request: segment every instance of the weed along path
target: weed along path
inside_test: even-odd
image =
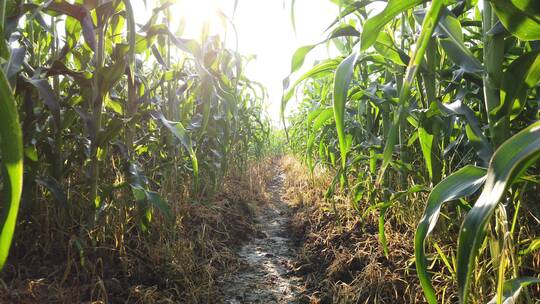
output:
[[[292,262],[298,249],[288,235],[287,228],[290,217],[289,207],[282,200],[282,186],[285,174],[276,169],[277,174],[267,186],[267,190],[271,197],[267,204],[258,208],[256,218],[259,229],[254,238],[242,246],[237,253],[240,259],[241,266],[237,272],[226,278],[222,288],[224,296],[224,302],[228,304],[245,303],[299,303],[295,301],[303,289],[302,279],[292,275]]]

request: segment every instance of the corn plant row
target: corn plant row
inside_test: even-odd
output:
[[[469,303],[477,297],[471,286],[478,283],[477,267],[481,259],[490,256],[492,264],[488,271],[494,283],[492,303],[514,303],[526,286],[540,281],[537,277],[525,275],[528,265],[520,264],[524,256],[536,250],[538,240],[520,239],[519,224],[521,205],[534,204],[538,189],[538,159],[540,155],[539,87],[540,75],[540,2],[533,0],[439,0],[335,1],[341,12],[329,27],[327,37],[320,44],[333,44],[342,55],[321,61],[302,76],[297,73],[307,54],[319,44],[303,46],[293,55],[290,77],[296,81],[285,87],[282,102],[282,117],[290,99],[297,95],[299,106],[289,120],[290,143],[293,150],[302,155],[311,171],[318,165],[334,169],[337,174],[326,196],[331,199],[336,186],[348,189],[355,207],[361,214],[366,210],[379,210],[380,239],[387,257],[388,249],[384,233],[385,213],[392,208],[408,208],[402,196],[428,190],[424,213],[419,221],[414,242],[415,268],[427,301],[432,304],[444,301],[445,291],[433,287],[429,261],[438,258],[445,260],[456,284],[460,303]],[[431,251],[428,237],[437,224],[443,205],[459,203],[446,217],[461,220],[457,244],[453,249],[458,258],[452,263],[440,252]],[[375,3],[382,4],[382,10],[375,11]],[[522,299],[532,300],[525,294]]]
[[[4,215],[0,221],[0,269],[4,266],[17,222],[18,209],[22,212],[18,217],[25,219],[35,215],[35,205],[44,197],[60,211],[58,217],[50,220],[65,223],[65,230],[76,235],[75,243],[82,244],[96,227],[103,225],[108,213],[121,200],[127,200],[131,213],[125,220],[136,221],[143,232],[149,231],[154,212],[158,210],[165,219],[172,219],[179,201],[166,202],[164,196],[188,188],[190,200],[206,200],[218,189],[230,168],[244,168],[249,160],[263,156],[269,149],[270,124],[264,113],[265,88],[245,77],[243,70],[248,60],[236,52],[226,48],[219,35],[210,35],[205,30],[197,40],[181,38],[181,31],[170,30],[172,1],[159,1],[148,20],[136,20],[130,0],[78,1],[45,1],[1,0],[0,21],[2,38],[0,42],[1,69],[0,74],[0,138],[1,162],[5,170],[1,182],[4,192],[0,209]],[[78,246],[81,256],[85,249]],[[127,199],[118,193],[128,193]]]

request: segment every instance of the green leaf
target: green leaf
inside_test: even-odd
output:
[[[199,170],[198,165],[198,161],[191,139],[183,125],[179,122],[173,122],[168,120],[164,117],[163,113],[157,111],[153,111],[152,115],[161,122],[162,122],[164,126],[172,132],[175,137],[179,140],[182,145],[186,150],[191,158],[194,176],[196,181],[198,178]]]
[[[465,46],[463,39],[463,34],[461,25],[458,19],[452,15],[452,13],[445,8],[443,11],[441,18],[436,29],[437,32],[443,36],[438,40],[450,59],[458,65],[465,71],[471,73],[478,73],[483,71],[482,65],[478,59],[476,59],[467,46]]]
[[[19,72],[20,71],[24,61],[24,58],[26,51],[24,48],[12,48],[8,63],[7,64],[5,68],[6,75],[9,81],[10,80],[11,81]]]
[[[383,153],[383,161],[378,178],[378,182],[380,183],[391,160],[395,145],[398,141],[400,129],[408,107],[411,90],[411,88],[418,72],[419,67],[423,59],[429,42],[440,17],[442,9],[445,3],[445,0],[433,0],[422,25],[422,30],[419,37],[416,42],[416,48],[410,61],[405,75],[399,97],[399,108],[394,117],[393,125],[388,134]],[[396,7],[392,12],[402,7],[397,1],[390,1],[387,8],[392,5]],[[401,5],[408,4],[417,4],[413,1],[403,1]]]
[[[459,293],[461,303],[466,303],[469,293],[470,277],[475,267],[475,260],[479,248],[485,236],[485,229],[497,205],[504,195],[507,189],[513,182],[518,177],[531,165],[540,157],[540,120],[520,132],[502,144],[494,154],[489,166],[485,185],[481,195],[467,215],[463,223],[459,234],[458,243],[457,266],[457,274]]]
[[[317,134],[316,132],[331,118],[334,116],[334,112],[332,108],[327,108],[325,110],[321,109],[315,113],[318,113],[314,117],[308,117],[308,124],[310,127],[309,131],[309,135],[306,147],[306,151],[308,164],[312,173],[314,168],[313,165],[312,154],[316,136]],[[310,115],[311,116],[311,112]]]
[[[521,277],[519,278],[512,279],[504,282],[503,291],[503,304],[511,304],[518,303],[517,301],[522,289],[532,284],[540,284],[540,279],[533,277]],[[497,304],[497,295],[488,303],[489,304]]]
[[[407,64],[410,59],[405,53],[397,48],[396,47],[390,34],[385,31],[381,31],[374,45],[375,50],[383,56],[388,59],[399,65],[403,66],[407,66]]]
[[[319,130],[328,120],[328,119],[332,118],[334,113],[332,108],[326,108],[314,119],[313,124],[312,131],[315,132]]]
[[[306,55],[312,50],[319,45],[331,39],[339,37],[352,36],[360,36],[360,34],[352,25],[345,24],[337,28],[330,34],[328,38],[316,44],[303,46],[296,50],[292,57],[291,72],[292,73],[296,72],[303,65]]]
[[[346,170],[346,160],[349,147],[346,140],[345,131],[345,111],[348,94],[349,85],[353,77],[354,68],[358,58],[358,53],[354,52],[341,62],[336,71],[334,79],[333,102],[334,115],[340,148],[341,155],[342,169]]]
[[[343,24],[338,27],[332,31],[332,32],[326,40],[320,43],[323,43],[331,39],[341,37],[358,37],[362,34],[356,30],[356,28],[348,24]]]
[[[467,122],[466,129],[466,133],[470,143],[476,151],[480,159],[487,165],[493,153],[493,149],[489,141],[480,128],[480,125],[474,111],[466,105],[461,100],[457,100],[450,104],[444,104],[438,101],[439,108],[443,114],[450,115],[456,115],[464,117]]]
[[[361,50],[363,51],[367,49],[375,43],[379,34],[387,23],[389,22],[399,14],[422,3],[424,0],[389,0],[385,8],[382,12],[366,21],[363,27],[361,38]]]
[[[298,70],[302,65],[304,63],[305,57],[310,51],[318,45],[319,44],[315,44],[311,45],[308,45],[301,47],[295,51],[294,55],[293,53],[291,68],[291,73],[292,73]]]
[[[39,95],[42,99],[45,104],[51,112],[56,126],[61,126],[60,107],[59,102],[50,85],[48,81],[44,79],[27,79],[26,81],[34,86],[38,91]]]
[[[342,60],[340,57],[336,59],[328,59],[321,62],[315,66],[310,70],[297,79],[291,87],[287,87],[287,82],[289,81],[284,81],[285,85],[284,88],[285,92],[282,98],[281,107],[281,116],[283,116],[285,111],[286,106],[289,100],[291,99],[295,92],[296,87],[305,80],[312,77],[318,77],[322,75],[325,75],[329,73],[334,71]]]
[[[370,0],[364,0],[362,1],[357,1],[351,4],[340,12],[340,14],[330,25],[327,29],[331,28],[341,20],[351,14],[363,8],[374,1]]]
[[[96,35],[94,30],[94,26],[91,14],[88,9],[83,6],[79,5],[71,4],[67,2],[63,1],[53,1],[48,3],[45,9],[48,10],[58,12],[72,17],[78,20],[82,28],[83,35],[86,42],[91,49],[95,51],[96,43]]]
[[[429,195],[423,216],[418,225],[415,235],[414,244],[415,248],[416,270],[427,300],[431,304],[436,304],[437,300],[435,295],[435,291],[431,283],[430,275],[428,274],[426,253],[425,252],[425,244],[428,236],[434,228],[438,220],[441,208],[443,203],[472,195],[481,187],[485,180],[486,176],[486,169],[468,165],[453,173],[443,180],[433,188]]]
[[[521,255],[527,255],[532,253],[539,249],[540,249],[540,238],[535,238],[537,239],[532,240],[527,248],[523,250],[520,250],[519,253]]]
[[[527,99],[527,91],[537,85],[540,81],[540,51],[535,51],[522,55],[513,61],[504,73],[501,83],[501,100],[503,100],[502,107],[496,110],[495,114],[497,118],[506,117],[511,117],[510,119],[514,118],[522,111]]]
[[[422,112],[419,119],[418,136],[421,146],[421,148],[429,175],[431,181],[435,184],[439,182],[441,177],[442,171],[441,156],[438,147],[441,120],[437,117],[430,117],[424,112]]]
[[[2,153],[2,160],[7,176],[4,180],[4,191],[7,195],[2,201],[4,205],[2,207],[3,213],[0,219],[0,270],[3,269],[5,263],[8,256],[15,227],[22,190],[23,180],[23,156],[22,133],[19,120],[16,102],[3,69],[0,73],[0,149]]]
[[[135,199],[143,209],[144,217],[146,221],[143,225],[147,227],[151,219],[151,211],[146,209],[145,206],[146,202],[150,202],[164,214],[168,219],[172,220],[173,216],[170,208],[166,202],[161,198],[157,192],[151,191],[148,188],[148,182],[146,177],[136,164],[132,163],[128,163],[128,178],[129,184],[132,190],[132,193]]]
[[[100,130],[97,136],[97,146],[101,147],[105,147],[107,143],[115,138],[122,130],[124,126],[124,124],[122,120],[114,118],[112,118],[108,123],[104,130]]]
[[[117,60],[113,65],[105,67],[99,71],[100,82],[100,86],[102,94],[105,95],[117,84],[125,73],[126,65],[126,60]]]
[[[510,0],[498,1],[492,0],[490,1],[495,12],[501,22],[508,31],[520,39],[525,41],[540,40],[540,2],[536,0]]]
[[[66,194],[62,186],[54,177],[50,176],[44,176],[46,177],[36,179],[36,183],[46,188],[50,191],[54,198],[54,199],[61,207],[68,208],[70,207],[68,203],[68,199]]]
[[[129,71],[130,75],[129,75],[128,79],[134,80],[135,79],[133,74],[135,69],[135,62],[136,40],[136,36],[135,23],[134,12],[130,0],[123,0],[124,4],[125,4],[128,23],[127,25],[128,33],[128,40],[129,44],[128,59],[127,66],[129,67]]]
[[[145,193],[146,199],[149,201],[158,209],[169,219],[172,220],[173,218],[172,212],[169,206],[161,197],[157,192],[146,190]]]

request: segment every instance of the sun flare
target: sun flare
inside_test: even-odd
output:
[[[173,24],[176,28],[182,24],[185,26],[184,33],[189,36],[198,36],[205,26],[209,26],[212,31],[217,31],[216,21],[220,7],[217,0],[178,0],[173,6],[171,10],[172,18]]]

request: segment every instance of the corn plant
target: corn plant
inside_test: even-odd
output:
[[[209,201],[231,169],[245,166],[251,160],[263,157],[270,152],[271,126],[264,112],[265,89],[245,76],[243,70],[249,60],[225,46],[220,35],[201,34],[200,39],[183,39],[180,32],[170,30],[172,1],[157,1],[148,20],[137,20],[130,0],[82,1],[38,1],[10,0],[1,2],[0,13],[2,29],[0,87],[2,101],[0,107],[0,150],[6,174],[1,181],[5,194],[1,208],[5,215],[0,222],[0,268],[5,264],[20,208],[20,223],[27,231],[38,228],[40,222],[53,223],[54,231],[39,231],[45,235],[59,234],[58,239],[62,248],[72,247],[80,256],[81,265],[87,259],[86,252],[113,237],[107,233],[111,228],[134,225],[143,236],[151,232],[151,223],[157,216],[166,222],[175,218],[179,205],[189,201]],[[23,153],[25,165],[24,191],[20,207]]]
[[[383,249],[388,257],[384,223],[388,208],[404,208],[402,196],[425,190],[422,184],[430,188],[424,215],[419,221],[415,239],[416,270],[428,303],[437,303],[445,293],[433,287],[428,265],[427,238],[436,225],[443,204],[460,200],[458,214],[465,213],[459,233],[456,264],[448,265],[456,274],[459,301],[464,304],[473,300],[471,285],[481,284],[473,274],[480,260],[485,258],[487,241],[493,263],[489,273],[495,282],[492,303],[505,303],[517,298],[525,286],[539,282],[538,278],[525,275],[515,245],[520,242],[521,234],[516,229],[521,204],[529,203],[524,198],[535,189],[537,182],[532,176],[538,174],[537,160],[540,156],[538,110],[538,85],[540,81],[540,61],[538,45],[540,25],[540,8],[538,2],[525,0],[491,1],[457,1],[433,0],[387,1],[378,13],[373,12],[375,1],[332,1],[340,6],[340,14],[329,27],[326,42],[334,43],[341,53],[339,57],[323,60],[303,75],[296,75],[306,54],[317,45],[302,46],[293,56],[290,79],[297,79],[290,86],[286,86],[282,101],[282,116],[290,99],[298,92],[302,93],[298,109],[290,119],[289,134],[292,149],[304,156],[311,171],[317,164],[335,169],[336,177],[327,194],[329,199],[338,182],[349,191],[355,208],[360,211],[362,200],[375,201],[373,205],[363,207],[368,212],[379,210],[379,233]],[[506,214],[513,214],[513,225],[509,226]],[[347,180],[354,180],[355,185],[346,185]]]

